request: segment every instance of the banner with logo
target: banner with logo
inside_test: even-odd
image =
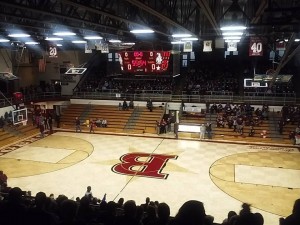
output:
[[[90,43],[85,43],[85,53],[89,54],[92,53],[92,49],[90,45],[88,44]]]
[[[212,40],[205,40],[203,43],[203,52],[211,52],[212,50]]]
[[[58,56],[57,51],[57,47],[55,46],[49,46],[49,50],[48,48],[49,53],[49,57],[52,58],[56,58]]]
[[[237,42],[228,42],[227,45],[227,51],[229,51],[230,53],[230,51],[234,52],[237,51]]]
[[[250,38],[249,49],[249,56],[263,56],[263,45],[262,40],[258,37],[252,37]]]
[[[101,53],[109,53],[109,47],[107,43],[103,43],[101,46]]]
[[[184,48],[183,52],[192,52],[192,41],[188,41],[184,42]]]

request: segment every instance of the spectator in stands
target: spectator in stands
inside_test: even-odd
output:
[[[0,174],[0,192],[6,189],[7,187],[7,176],[1,169]]]
[[[262,215],[263,214],[258,213],[254,213],[254,215],[255,225],[263,225],[264,223],[264,219]]]
[[[94,129],[95,125],[95,121],[92,119],[90,119],[89,122],[89,128],[90,128],[89,132],[91,133],[95,133]]]
[[[50,113],[47,118],[47,121],[50,133],[51,135],[53,132],[52,117],[52,116]]]
[[[39,224],[47,225],[51,225],[55,224],[55,216],[46,210],[46,206],[47,198],[46,194],[43,192],[38,192],[35,197],[35,207],[33,207],[29,208],[29,210],[27,214],[27,220],[28,224],[35,225],[41,225]]]
[[[119,102],[118,107],[119,111],[122,110],[122,104],[123,103]]]
[[[174,124],[174,128],[175,138],[178,139],[178,135],[179,123],[175,122]]]
[[[217,111],[218,107],[217,107],[216,103],[212,103],[214,104],[210,107],[210,113],[217,113]]]
[[[77,116],[75,119],[75,131],[78,132],[78,131],[81,132],[81,125],[80,120]]]
[[[58,128],[60,128],[60,116],[57,112],[55,118],[55,119],[57,127]]]
[[[130,200],[126,201],[123,208],[124,210],[124,215],[116,217],[115,224],[116,225],[139,225],[141,224],[137,218],[136,216],[137,214],[137,208],[136,204],[134,200]]]
[[[107,127],[107,121],[108,120],[104,119],[102,121],[102,127]]]
[[[98,118],[97,118],[95,122],[95,124],[97,127],[101,127],[102,125],[102,120]]]
[[[42,114],[40,114],[39,119],[39,124],[40,134],[42,138],[44,137],[45,125],[45,120]]]
[[[251,125],[248,136],[251,137],[253,137],[255,133],[254,127],[252,126]]]
[[[132,99],[131,99],[129,103],[129,107],[130,109],[134,109],[134,103]]]
[[[75,201],[67,199],[68,200],[64,200],[61,204],[60,211],[61,219],[61,223],[60,221],[59,225],[79,225],[83,223],[79,223],[76,218],[78,210],[78,205]]]
[[[200,127],[200,140],[203,140],[205,138],[206,128],[206,127],[203,123]]]
[[[123,110],[128,110],[128,105],[125,99],[124,99],[122,107]]]
[[[158,219],[155,221],[149,223],[149,225],[168,225],[170,220],[170,207],[165,203],[159,203],[157,207],[157,213]]]
[[[190,200],[190,201],[185,202],[180,208],[177,214],[174,218],[174,219],[170,221],[170,225],[205,225],[206,215],[204,207],[202,202],[194,200]]]
[[[85,197],[86,197],[91,201],[93,199],[93,195],[91,190],[91,186],[87,186],[87,189],[85,193]]]
[[[251,211],[250,205],[246,203],[243,203],[242,205],[242,209],[239,214],[236,224],[237,225],[255,225],[255,217],[253,213]]]
[[[148,99],[148,100],[146,104],[147,109],[151,112],[152,112],[153,108],[153,103],[151,99]]]
[[[26,206],[23,204],[22,199],[23,192],[22,191],[19,187],[13,187],[9,192],[7,201],[0,202],[0,219],[1,225],[15,225],[24,224],[24,222],[26,218]]]
[[[293,213],[284,219],[282,217],[280,220],[280,225],[299,225],[300,217],[300,199],[297,199],[294,204],[292,212]]]
[[[5,120],[4,122],[4,118],[2,115],[0,118],[0,129],[3,130],[4,128]]]
[[[142,224],[145,225],[149,225],[149,224],[157,222],[156,209],[154,206],[150,205],[148,206],[146,211],[143,212],[146,213],[143,219],[142,220]]]
[[[223,220],[222,225],[231,225],[231,223],[230,222],[232,217],[237,216],[237,213],[234,211],[229,211],[226,219],[224,219],[224,222]]]
[[[146,202],[141,205],[142,207],[144,212],[146,212],[148,207],[150,204],[150,198],[148,197],[146,197],[145,201]]]
[[[207,123],[206,126],[206,130],[208,139],[211,139],[212,137],[212,124],[211,123]]]

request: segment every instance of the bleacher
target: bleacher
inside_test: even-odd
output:
[[[90,128],[89,127],[89,120],[107,120],[107,127],[94,127],[95,132],[101,132],[124,133],[156,133],[156,121],[159,121],[163,113],[163,108],[157,107],[151,112],[145,107],[136,107],[135,109],[121,110],[117,106],[109,105],[89,105],[71,104],[62,112],[61,119],[61,128],[66,129],[75,129],[75,118],[77,117],[81,120],[81,125],[82,130],[88,132]]]
[[[250,126],[245,126],[243,130],[243,134],[238,133],[233,131],[233,128],[231,129],[226,126],[224,128],[222,127],[213,126],[213,140],[217,140],[240,141],[252,143],[251,142],[261,143],[286,144],[293,144],[289,137],[290,130],[295,130],[296,125],[288,125],[284,127],[282,134],[279,134],[278,125],[279,120],[276,112],[269,112],[269,120],[262,120],[259,126],[254,126],[255,132],[253,136],[249,136]],[[214,122],[217,116],[216,114],[210,114],[210,120]]]
[[[39,134],[39,129],[38,129],[30,124],[26,124],[28,125],[21,125],[9,126],[5,126],[3,130],[1,131],[0,132],[0,148],[14,143],[32,136],[35,135]]]

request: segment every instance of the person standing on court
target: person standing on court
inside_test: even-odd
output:
[[[206,128],[206,127],[203,123],[200,127],[200,140],[204,139],[205,138]]]
[[[78,117],[76,117],[75,122],[75,129],[77,133],[78,131],[81,132],[80,121]]]

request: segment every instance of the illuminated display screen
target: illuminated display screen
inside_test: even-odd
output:
[[[119,60],[122,72],[133,73],[162,73],[167,71],[169,66],[170,52],[168,51],[124,51],[126,52],[122,52],[118,53],[119,56]]]

